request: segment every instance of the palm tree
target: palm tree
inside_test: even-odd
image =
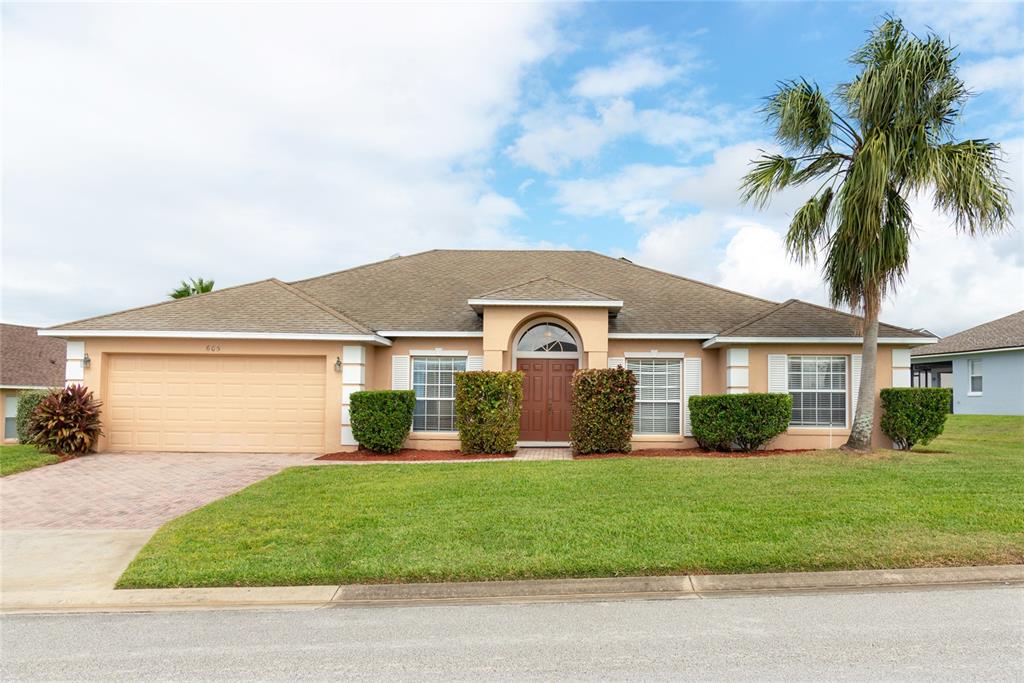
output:
[[[830,99],[814,84],[803,80],[779,83],[775,94],[768,98],[763,112],[785,154],[761,154],[741,185],[742,198],[763,208],[778,190],[817,181],[817,190],[793,216],[786,237],[787,252],[798,263],[821,262],[832,306],[846,306],[863,316],[863,363],[854,421],[846,449],[870,449],[873,426],[879,309],[885,297],[894,293],[907,272],[910,246],[915,232],[908,198],[930,191],[936,208],[950,216],[955,229],[972,237],[998,232],[1011,226],[1012,209],[999,144],[983,139],[955,141],[952,132],[961,110],[971,94],[957,74],[955,49],[933,33],[922,38],[908,32],[898,18],[886,17],[849,61],[860,70],[853,81],[840,85]]]
[[[212,291],[214,287],[214,280],[207,280],[201,278],[190,278],[189,281],[182,280],[180,286],[168,294],[172,298],[179,299]]]

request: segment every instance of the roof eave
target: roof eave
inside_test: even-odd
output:
[[[619,300],[563,300],[553,299],[549,300],[503,299],[470,298],[466,301],[477,313],[481,313],[484,307],[489,306],[512,307],[539,307],[543,308],[556,307],[591,308],[605,308],[614,315],[618,313],[623,306],[623,301]]]
[[[166,338],[211,339],[266,340],[313,341],[341,341],[362,342],[380,346],[391,346],[391,340],[377,334],[349,333],[311,333],[265,332],[212,331],[160,330],[85,330],[52,328],[38,331],[39,336],[69,338]]]
[[[913,363],[914,360],[926,360],[957,356],[981,354],[1001,352],[1008,352],[1024,350],[1024,346],[1012,346],[1008,347],[999,347],[967,350],[943,352],[932,353],[912,354],[911,358]]]
[[[823,337],[801,336],[755,337],[729,337],[717,336],[703,343],[702,348],[717,348],[721,346],[737,344],[863,344],[863,337]],[[878,344],[891,345],[919,345],[936,343],[938,339],[931,337],[878,337]]]

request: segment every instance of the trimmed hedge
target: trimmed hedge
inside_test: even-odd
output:
[[[692,434],[702,448],[719,451],[751,451],[761,447],[788,429],[792,412],[792,398],[788,394],[767,393],[692,396],[688,399]]]
[[[350,420],[354,438],[364,448],[376,453],[387,454],[397,452],[410,432],[416,400],[415,392],[410,390],[383,390],[379,391],[360,391],[352,394],[349,409]]]
[[[631,371],[619,367],[615,369],[583,369],[575,372],[572,381],[573,398],[572,411],[572,425],[570,437],[573,452],[580,454],[618,452],[629,452],[631,448],[636,379]]]
[[[910,449],[916,444],[926,444],[943,432],[946,418],[952,398],[952,388],[885,388],[880,391],[883,410],[881,421],[881,429],[890,437],[897,448]]]
[[[56,389],[47,393],[33,411],[29,420],[28,441],[46,452],[61,455],[77,455],[91,452],[102,433],[101,424],[101,402],[97,401],[91,391],[83,385],[74,384],[62,389]]]
[[[18,398],[16,414],[16,430],[18,438],[21,443],[30,443],[31,437],[31,420],[36,408],[47,395],[58,390],[56,388],[52,390],[30,390],[22,392]]]
[[[470,371],[457,373],[455,377],[455,399],[456,425],[459,432],[460,446],[463,453],[510,453],[515,451],[519,435],[523,393],[523,373],[516,371]]]

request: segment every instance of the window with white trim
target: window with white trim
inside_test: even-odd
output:
[[[789,355],[788,360],[788,388],[793,401],[791,425],[810,427],[845,427],[847,420],[847,357],[839,355],[835,356],[799,356]]]
[[[982,360],[969,360],[969,395],[982,395],[983,389]]]
[[[451,432],[456,430],[454,401],[455,393],[454,374],[466,370],[466,357],[412,357],[412,387],[416,394],[416,402],[413,418],[413,432]]]
[[[637,359],[629,358],[626,362],[627,369],[633,372],[636,378],[636,397],[634,409],[634,434],[670,434],[675,435],[681,433],[682,393],[681,389],[682,363],[680,359]]]
[[[15,396],[6,396],[4,403],[4,431],[3,438],[7,440],[17,439],[16,418],[19,398],[16,394]]]

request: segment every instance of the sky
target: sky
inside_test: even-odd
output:
[[[886,12],[902,17],[913,31],[933,30],[959,47],[962,77],[978,95],[964,109],[957,136],[988,137],[1002,143],[1019,226],[1024,209],[1024,13],[1018,4],[873,3],[381,4],[7,4],[3,5],[2,320],[45,326],[159,301],[185,276],[214,278],[218,288],[271,277],[292,280],[435,248],[590,249],[773,300],[827,301],[819,271],[788,260],[782,241],[790,216],[812,189],[785,191],[764,211],[740,204],[736,187],[758,151],[777,149],[758,109],[779,80],[804,77],[828,91],[854,74],[846,59]],[[917,231],[907,281],[884,305],[882,319],[947,334],[1024,308],[1024,237],[1018,227],[1000,237],[962,238],[923,195],[912,200]]]

